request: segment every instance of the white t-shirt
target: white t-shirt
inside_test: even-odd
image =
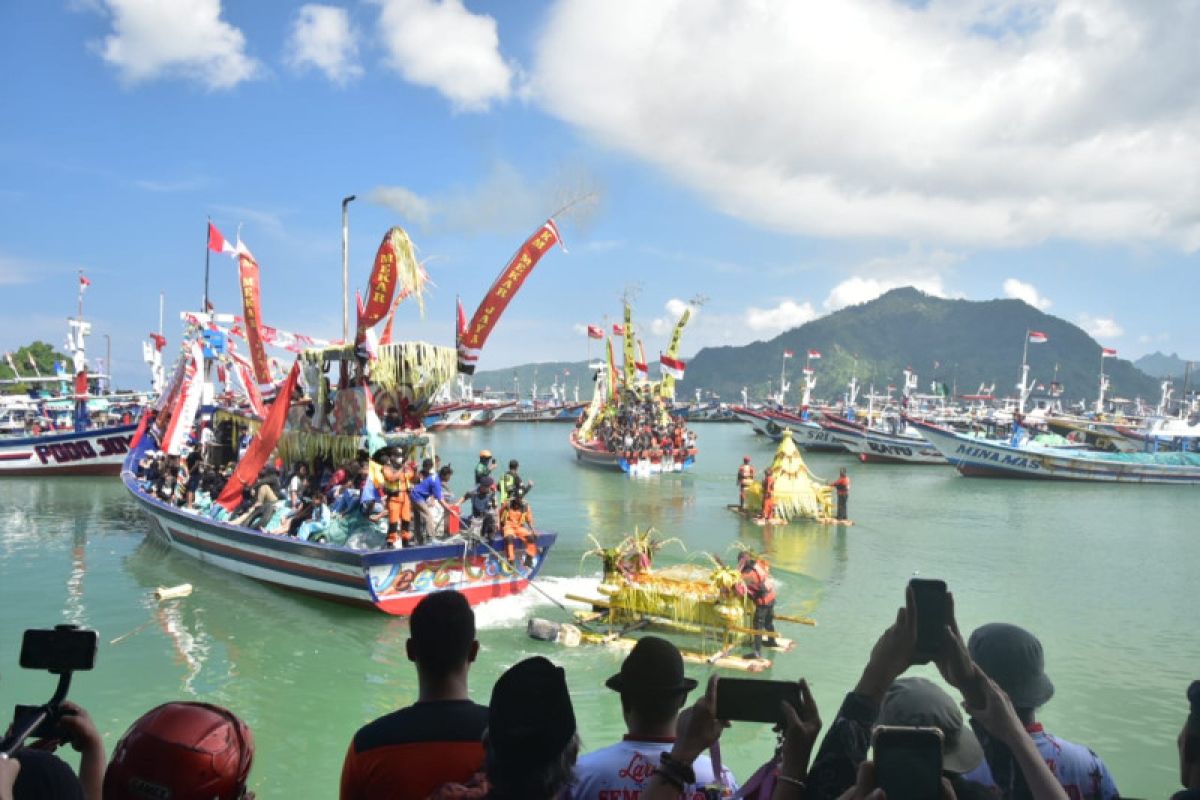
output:
[[[663,752],[669,752],[673,743],[669,741],[646,741],[626,739],[615,744],[580,757],[575,768],[577,782],[571,789],[572,800],[636,800],[650,780]],[[708,755],[700,755],[693,764],[698,786],[702,787],[714,782],[712,765]],[[688,800],[703,800],[703,793],[694,786],[688,786],[684,796]],[[732,791],[736,791],[737,785],[728,769],[722,768],[724,784]]]

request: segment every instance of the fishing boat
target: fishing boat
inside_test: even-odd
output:
[[[524,405],[519,404],[512,410],[504,414],[498,421],[503,422],[549,423],[574,423],[579,420],[587,408],[588,403],[580,402],[554,403],[540,403],[535,402]]]
[[[160,500],[138,476],[143,456],[156,449],[176,458],[184,454],[200,396],[210,394],[199,334],[219,333],[210,315],[194,314],[175,373],[151,420],[147,415],[121,472],[123,483],[152,524],[152,533],[181,553],[220,568],[279,587],[398,615],[408,615],[429,592],[457,589],[473,604],[523,591],[539,573],[557,537],[553,532],[538,530],[534,545],[517,564],[501,555],[502,540],[477,536],[470,530],[425,544],[399,547],[387,542],[377,523],[363,517],[357,496],[344,517],[330,513],[326,529],[301,529],[294,535],[270,533],[244,525],[231,516],[270,458],[289,464],[340,464],[370,452],[371,477],[386,458],[417,462],[427,453],[432,439],[418,424],[385,433],[375,408],[405,408],[407,422],[420,419],[433,396],[456,374],[456,349],[417,342],[376,342],[371,329],[387,315],[396,290],[419,301],[425,278],[414,258],[412,245],[404,231],[393,227],[383,239],[371,276],[367,305],[360,308],[354,342],[303,350],[283,382],[274,387],[274,401],[255,423],[256,433],[210,506],[187,508]],[[249,282],[256,290],[243,294],[251,353],[256,361],[258,267],[248,252],[239,252],[243,287]],[[356,525],[354,535],[333,535],[333,525]],[[368,491],[379,492],[373,476],[363,486],[363,502]],[[256,372],[269,375],[265,364],[253,363]]]
[[[846,452],[847,448],[831,431],[825,429],[813,419],[803,417],[798,413],[775,407],[752,408],[747,406],[735,406],[732,411],[737,419],[750,423],[757,434],[765,436],[777,442],[781,440],[785,432],[790,433],[792,440],[800,449],[812,452]]]
[[[693,465],[697,452],[694,434],[688,431],[684,419],[670,415],[670,405],[674,400],[675,381],[683,375],[684,363],[677,358],[681,333],[690,316],[690,308],[685,308],[675,326],[668,351],[660,359],[663,372],[660,381],[649,381],[644,349],[639,359],[636,351],[631,306],[626,302],[623,326],[618,326],[624,339],[625,363],[621,373],[615,367],[612,337],[606,339],[607,363],[597,370],[593,398],[579,424],[568,438],[579,464],[620,470],[629,476],[652,476],[685,471]]]
[[[883,419],[881,426],[873,426],[827,413],[821,420],[820,425],[863,463],[946,465],[947,461],[940,451],[929,443],[919,432],[911,428],[902,416],[897,414]],[[890,419],[891,427],[887,427]]]
[[[1187,451],[1127,453],[1084,450],[1080,448],[1038,444],[1034,441],[1005,441],[977,438],[926,422],[910,420],[911,424],[965,476],[1087,481],[1112,483],[1200,485],[1200,453],[1197,438],[1187,441]]]
[[[23,405],[10,404],[6,434],[0,437],[0,476],[20,477],[114,475],[119,473],[137,425],[134,421],[147,397],[138,393],[107,393],[100,387],[109,380],[103,371],[89,372],[86,353],[86,338],[91,332],[91,324],[83,318],[83,293],[90,283],[80,272],[77,316],[68,319],[67,349],[71,355],[72,374],[61,364],[55,376],[30,375],[20,376],[10,356],[7,361],[15,376],[5,383],[46,387],[32,392]]]
[[[695,638],[679,650],[686,661],[759,673],[771,666],[770,658],[734,655],[735,650],[747,648],[755,634],[774,640],[776,645],[765,650],[785,653],[795,647],[795,641],[769,631],[758,631],[753,627],[754,603],[738,590],[743,583],[738,569],[725,566],[720,560],[709,555],[707,564],[685,563],[656,568],[653,563],[655,553],[668,543],[655,539],[652,531],[634,533],[612,548],[604,548],[599,545],[587,554],[602,558],[603,572],[594,597],[569,594],[566,599],[585,607],[575,612],[573,625],[536,618],[529,620],[527,631],[531,637],[571,646],[597,644],[627,649],[635,645],[637,631],[656,630]],[[776,615],[776,620],[814,625],[812,618]]]

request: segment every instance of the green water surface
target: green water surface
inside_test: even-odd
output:
[[[799,527],[771,530],[745,523],[724,507],[737,498],[733,475],[743,453],[762,466],[774,448],[742,425],[699,425],[701,454],[692,474],[638,480],[574,464],[565,426],[500,424],[490,429],[443,433],[437,439],[439,452],[468,476],[481,446],[491,449],[503,464],[515,456],[536,485],[530,499],[539,525],[561,534],[540,582],[551,594],[588,593],[600,567],[594,559],[580,561],[592,535],[608,545],[640,525],[683,540],[692,554],[707,550],[729,556],[735,540],[769,552],[780,587],[779,613],[811,613],[819,627],[786,627],[799,646],[776,659],[770,678],[808,678],[827,723],[854,684],[875,639],[892,619],[912,574],[944,578],[954,592],[964,633],[985,622],[1009,620],[1039,634],[1057,694],[1039,714],[1050,732],[1091,746],[1107,762],[1123,795],[1165,797],[1177,787],[1175,738],[1186,714],[1186,683],[1200,676],[1200,648],[1195,637],[1199,492],[1193,487],[1134,487],[964,479],[948,467],[862,466],[847,456],[809,456],[813,471],[832,479],[840,465],[851,468],[853,528]],[[140,712],[169,699],[200,699],[229,706],[251,723],[257,745],[252,781],[261,798],[335,797],[344,750],[357,726],[415,698],[416,678],[404,655],[406,621],[296,595],[197,563],[144,538],[149,528],[117,479],[0,480],[0,701],[5,704],[44,702],[54,679],[16,666],[22,629],[70,621],[98,629],[102,644],[95,672],[79,674],[70,695],[90,710],[110,747]],[[547,599],[533,592],[479,607],[482,653],[472,673],[472,694],[483,703],[501,670],[530,654],[543,654],[565,666],[586,750],[610,744],[624,732],[617,699],[602,682],[620,667],[621,654],[590,646],[572,650],[526,638],[527,617],[564,618]],[[722,751],[737,775],[743,778],[769,756],[775,738],[764,726],[742,723],[725,732]],[[150,597],[155,586],[194,585],[189,598],[159,604]],[[672,547],[662,555],[663,562],[690,557]],[[689,674],[703,682],[708,668],[688,665]],[[916,667],[909,673],[934,677],[933,667]]]

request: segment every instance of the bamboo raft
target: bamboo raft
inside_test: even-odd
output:
[[[685,563],[655,570],[650,564],[653,552],[662,546],[647,534],[635,534],[614,548],[592,551],[604,559],[604,577],[597,587],[598,598],[567,594],[566,599],[587,606],[574,612],[574,622],[563,624],[540,619],[529,620],[528,633],[532,637],[573,647],[582,644],[596,644],[627,650],[636,645],[638,631],[655,630],[699,639],[699,645],[679,647],[685,661],[758,673],[772,666],[769,658],[738,655],[737,651],[750,649],[753,636],[776,640],[777,646],[766,649],[784,653],[795,648],[795,640],[753,628],[754,603],[736,590],[742,583],[741,573],[713,558],[713,567]],[[816,625],[811,618],[776,614],[775,620],[799,624]]]

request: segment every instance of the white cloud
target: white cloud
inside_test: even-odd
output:
[[[299,9],[294,20],[288,44],[288,63],[295,68],[315,67],[321,71],[334,83],[342,85],[362,75],[363,71],[358,62],[358,48],[355,33],[351,25],[348,10],[339,7],[314,4],[306,4]]]
[[[262,66],[245,52],[246,41],[242,31],[221,19],[221,0],[104,0],[115,30],[97,48],[104,60],[115,67],[124,82],[134,84],[161,78],[182,78],[195,81],[210,89],[226,89],[257,76]]]
[[[776,334],[799,326],[820,316],[809,302],[799,303],[789,299],[784,299],[777,305],[771,308],[748,307],[744,313],[745,326],[754,332],[761,333]]]
[[[1099,340],[1118,338],[1124,334],[1124,329],[1111,317],[1099,317],[1084,313],[1080,313],[1077,318],[1077,324],[1093,337]]]
[[[465,8],[461,0],[374,0],[380,7],[380,33],[388,53],[387,64],[410,82],[435,89],[448,98],[458,111],[486,111],[492,102],[505,100],[511,96],[514,71],[500,54],[496,19],[489,16],[473,14]]]
[[[406,188],[398,186],[379,186],[371,190],[368,194],[369,201],[391,209],[422,226],[428,225],[432,215],[432,205],[429,201]]]
[[[704,195],[723,212],[778,231],[836,237],[876,236],[1014,247],[1057,237],[1093,242],[1163,241],[1190,250],[1200,246],[1200,102],[1200,60],[1193,56],[1200,4],[1127,4],[1113,0],[933,0],[923,5],[875,0],[805,3],[777,0],[732,4],[687,0],[647,3],[636,0],[558,0],[537,41],[529,93],[543,108],[611,148],[643,158]]]
[[[1003,290],[1006,297],[1021,300],[1038,309],[1044,311],[1048,309],[1052,304],[1049,299],[1041,295],[1033,285],[1014,278],[1009,278],[1004,281]]]
[[[927,294],[942,298],[950,296],[944,286],[942,278],[936,275],[907,277],[878,278],[854,276],[839,283],[830,292],[822,306],[828,311],[834,311],[849,306],[868,302],[895,288],[911,286]]]
[[[696,323],[700,309],[679,298],[670,298],[663,307],[667,316],[652,318],[650,325],[650,331],[657,336],[668,336],[672,331],[675,325],[686,309],[691,308],[689,324]]]

